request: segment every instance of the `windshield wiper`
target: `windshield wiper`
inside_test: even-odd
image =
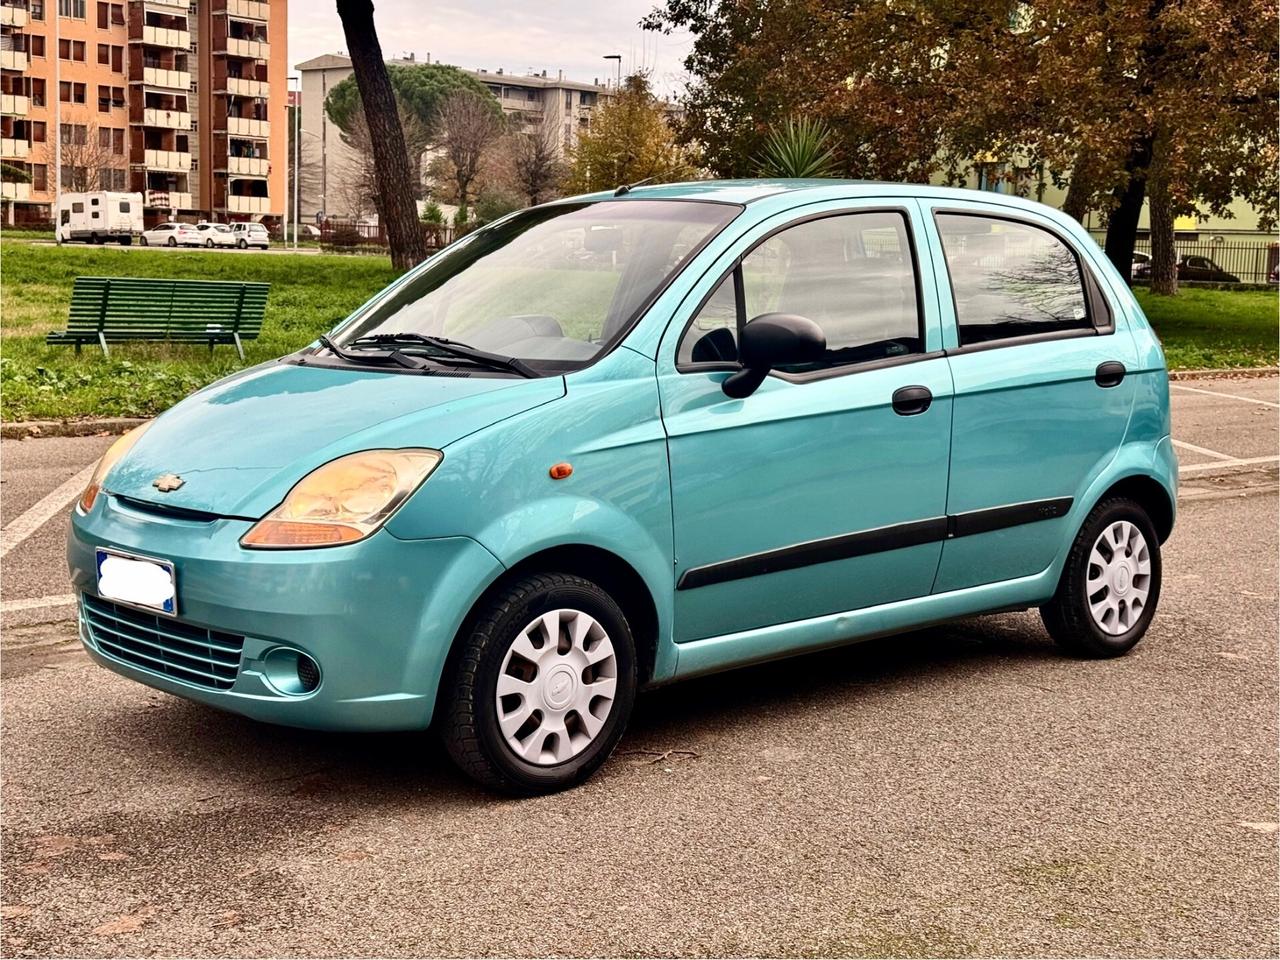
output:
[[[378,363],[391,362],[410,369],[421,370],[426,366],[422,361],[404,354],[398,350],[392,349],[385,353],[379,354],[356,354],[350,353],[339,347],[323,334],[318,337],[318,341],[333,354],[343,360],[358,365],[368,365],[372,363]]]
[[[525,378],[538,378],[539,374],[518,358],[493,354],[454,340],[410,332],[368,335],[352,340],[351,346],[362,345],[419,344],[431,347],[443,355],[465,360],[484,366],[511,371]]]

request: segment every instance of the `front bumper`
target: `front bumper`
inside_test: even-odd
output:
[[[91,658],[109,669],[157,689],[268,722],[308,728],[343,730],[411,730],[428,726],[448,650],[461,621],[482,591],[502,570],[501,564],[476,541],[463,537],[404,541],[383,530],[364,541],[335,548],[275,551],[245,550],[238,541],[251,524],[242,520],[204,520],[164,516],[103,494],[88,515],[73,514],[67,555],[74,585],[79,595],[97,596],[95,548],[102,546],[174,563],[180,624],[244,638],[238,668],[229,689],[217,689],[171,675],[160,664],[150,670],[112,655],[110,645],[96,642],[81,602],[80,636]],[[279,646],[303,652],[320,664],[320,685],[304,695],[281,693],[268,679],[263,658]],[[166,617],[156,619],[162,645]]]

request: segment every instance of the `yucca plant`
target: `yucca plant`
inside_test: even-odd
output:
[[[758,162],[761,176],[788,178],[815,178],[833,176],[837,173],[834,150],[830,144],[831,131],[823,121],[806,117],[789,117],[780,125],[775,126],[770,130]]]

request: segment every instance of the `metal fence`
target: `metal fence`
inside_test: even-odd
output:
[[[319,224],[321,244],[337,247],[348,247],[387,246],[389,242],[385,228],[381,222],[377,223],[338,220],[330,218]],[[438,249],[449,244],[454,238],[455,230],[450,226],[421,224],[429,249]]]
[[[1243,283],[1267,283],[1272,270],[1280,259],[1280,244],[1260,242],[1250,243],[1235,243],[1202,241],[1175,241],[1176,254],[1180,257],[1204,257],[1216,264],[1227,273],[1235,276]],[[1139,240],[1135,246],[1135,251],[1151,256],[1150,238]]]

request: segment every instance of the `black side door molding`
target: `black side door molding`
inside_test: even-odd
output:
[[[1064,517],[1074,503],[1071,496],[1019,503],[897,524],[839,535],[730,559],[688,569],[681,576],[677,584],[677,590],[686,590],[813,565],[989,532],[1010,527]]]

